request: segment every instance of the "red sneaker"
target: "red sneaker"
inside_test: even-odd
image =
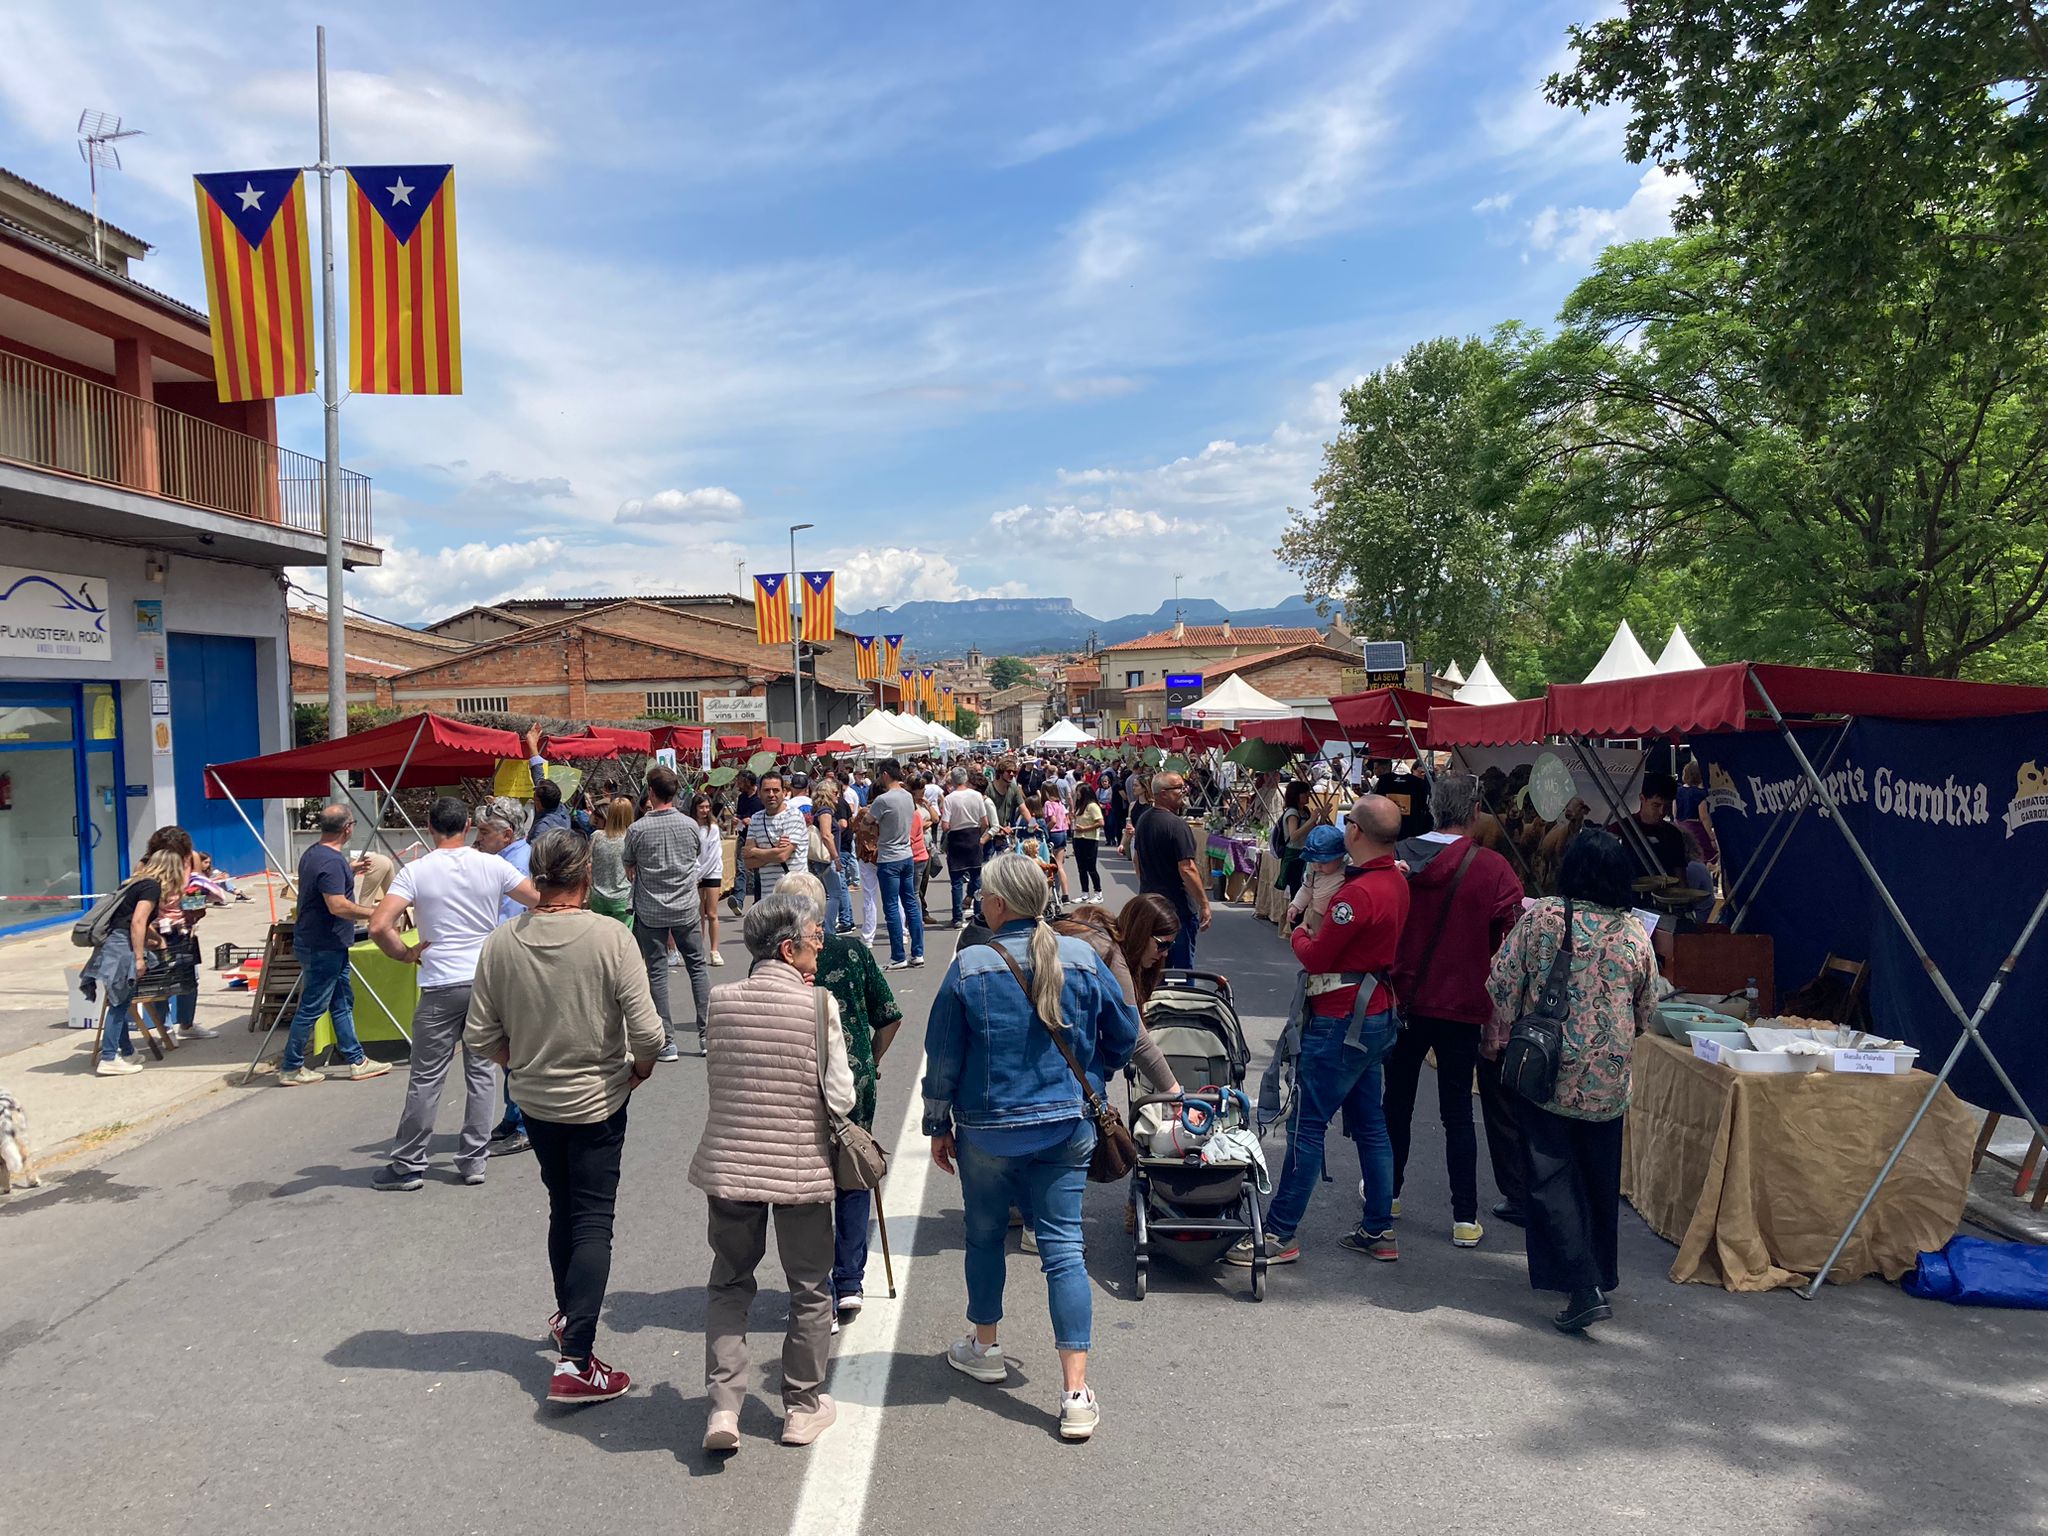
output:
[[[613,1369],[593,1355],[586,1370],[579,1370],[572,1361],[565,1359],[557,1362],[547,1395],[550,1402],[569,1405],[607,1401],[623,1395],[630,1389],[630,1379],[627,1373]]]
[[[563,1350],[566,1321],[565,1313],[557,1309],[548,1320],[547,1331],[558,1354]]]

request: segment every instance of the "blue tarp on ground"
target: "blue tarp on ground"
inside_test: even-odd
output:
[[[2048,1310],[2048,1248],[2001,1241],[1958,1236],[1938,1252],[1921,1253],[1917,1270],[1903,1279],[1902,1286],[1910,1295],[1957,1304],[2005,1308]]]

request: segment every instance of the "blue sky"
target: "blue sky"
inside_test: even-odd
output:
[[[455,162],[459,182],[465,397],[350,400],[343,408],[343,461],[374,476],[385,569],[351,578],[351,601],[407,621],[514,594],[732,589],[737,566],[782,568],[789,523],[811,522],[800,561],[841,571],[841,606],[994,594],[1069,596],[1098,617],[1151,609],[1174,588],[1247,607],[1299,589],[1271,554],[1288,505],[1304,506],[1345,385],[1429,336],[1547,319],[1605,242],[1664,232],[1676,188],[1622,159],[1620,118],[1562,113],[1541,101],[1541,79],[1564,61],[1564,26],[1599,13],[1600,0],[1395,3],[614,5],[583,13],[528,3],[418,5],[327,6],[336,161]],[[0,19],[0,164],[84,200],[72,129],[81,106],[117,111],[145,131],[103,196],[108,217],[158,244],[137,276],[203,304],[189,175],[313,160],[313,7],[10,0]],[[319,453],[320,413],[311,397],[280,405],[287,440]]]

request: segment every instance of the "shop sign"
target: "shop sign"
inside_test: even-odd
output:
[[[1179,722],[1183,717],[1182,712],[1185,706],[1197,703],[1204,690],[1204,674],[1168,674],[1164,679],[1166,694],[1166,717],[1169,722]]]
[[[0,565],[0,656],[111,662],[111,640],[107,626],[108,585],[106,579]]]
[[[702,720],[708,725],[755,723],[765,724],[768,719],[768,700],[760,696],[714,696],[701,699]]]

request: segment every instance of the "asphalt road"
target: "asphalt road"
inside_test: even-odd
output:
[[[1625,1210],[1617,1319],[1590,1338],[1563,1339],[1545,1321],[1554,1301],[1529,1290],[1516,1232],[1494,1228],[1476,1252],[1452,1249],[1440,1146],[1425,1085],[1398,1264],[1379,1265],[1335,1246],[1356,1213],[1348,1145],[1304,1224],[1305,1258],[1252,1304],[1243,1271],[1156,1272],[1148,1300],[1134,1300],[1120,1189],[1091,1188],[1089,1234],[1102,1431],[1086,1446],[1056,1439],[1057,1368],[1036,1260],[1013,1254],[1005,1345],[1019,1366],[999,1389],[951,1373],[938,1355],[964,1324],[959,1188],[927,1164],[909,1112],[919,1043],[913,1026],[885,1066],[879,1135],[911,1131],[890,1188],[901,1300],[883,1298],[877,1247],[867,1310],[840,1338],[833,1388],[848,1405],[842,1423],[808,1452],[778,1447],[772,1378],[784,1302],[771,1252],[756,1313],[757,1382],[741,1454],[721,1464],[702,1457],[703,1201],[684,1179],[702,1109],[701,1069],[686,1057],[633,1099],[612,1283],[597,1348],[637,1380],[629,1398],[572,1412],[546,1407],[544,1203],[531,1158],[506,1159],[482,1189],[459,1187],[441,1166],[420,1193],[378,1196],[367,1187],[403,1097],[403,1077],[262,1093],[0,1204],[0,1530],[54,1536],[149,1532],[505,1532],[556,1523],[750,1532],[1089,1529],[1110,1524],[1492,1532],[2037,1531],[2048,1527],[2039,1433],[2048,1404],[2048,1316],[1942,1308],[1870,1281],[1809,1302],[1669,1284],[1670,1249]],[[1292,972],[1272,928],[1230,911],[1203,941],[1201,962],[1231,974],[1261,1062]],[[894,976],[914,1027],[940,977],[951,934],[935,932],[931,968]]]

